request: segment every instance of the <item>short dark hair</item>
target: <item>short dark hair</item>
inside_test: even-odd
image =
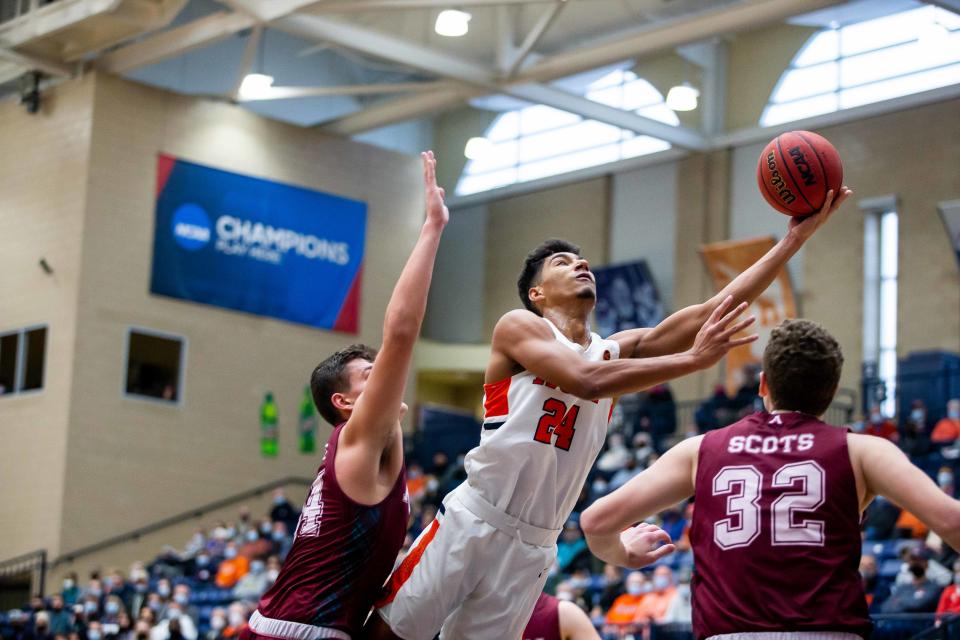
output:
[[[786,319],[773,331],[763,354],[763,369],[772,402],[776,409],[797,411],[816,416],[824,414],[832,401],[838,386],[843,365],[843,356],[839,343],[820,325],[812,321]]]
[[[559,253],[572,253],[579,256],[581,251],[580,247],[564,240],[555,238],[546,240],[527,255],[517,283],[519,296],[525,308],[537,314],[542,315],[529,298],[529,289],[537,283],[541,274],[544,261],[550,256]]]
[[[338,351],[327,358],[318,365],[311,374],[310,387],[315,406],[320,414],[326,421],[335,426],[342,421],[342,416],[339,410],[333,405],[331,397],[334,393],[340,393],[348,389],[348,381],[345,375],[345,370],[348,364],[354,360],[361,359],[371,362],[375,360],[376,350],[364,344],[353,344]]]

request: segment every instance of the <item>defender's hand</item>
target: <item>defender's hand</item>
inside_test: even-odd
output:
[[[437,186],[436,177],[436,160],[433,151],[421,152],[423,164],[424,182],[425,186],[426,220],[444,226],[449,222],[449,211],[444,202],[445,190]]]
[[[822,208],[818,213],[803,217],[792,217],[788,226],[788,233],[796,237],[802,242],[808,240],[837,210],[853,192],[848,187],[842,186],[839,195],[835,194],[832,189],[828,191]]]
[[[711,366],[719,361],[732,348],[755,341],[759,335],[753,334],[733,340],[733,336],[753,324],[757,318],[751,316],[735,324],[731,324],[733,320],[742,314],[748,307],[747,301],[742,303],[732,310],[733,296],[728,296],[714,311],[698,333],[693,346],[689,352],[703,368]]]
[[[620,540],[626,552],[626,568],[637,569],[644,567],[674,552],[676,548],[667,532],[654,525],[646,523],[642,523],[623,531],[620,535]],[[656,546],[662,542],[662,546]]]

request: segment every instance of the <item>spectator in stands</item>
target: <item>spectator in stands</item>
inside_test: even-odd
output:
[[[714,388],[714,394],[699,406],[694,417],[699,432],[704,433],[721,427],[730,423],[732,416],[730,411],[732,399],[727,396],[726,387],[719,382]]]
[[[608,492],[611,492],[627,483],[628,481],[642,472],[644,468],[638,464],[636,458],[631,455],[627,459],[623,467],[614,473],[608,484]]]
[[[412,503],[419,503],[423,499],[426,493],[427,476],[424,474],[422,466],[414,462],[407,468],[407,488]]]
[[[953,470],[950,466],[945,465],[940,467],[937,474],[937,482],[939,487],[946,493],[952,497],[955,497],[955,478]]]
[[[83,597],[82,603],[84,619],[91,620],[99,619],[101,608],[99,599],[91,594]]]
[[[875,404],[870,407],[868,424],[865,427],[864,434],[880,437],[896,443],[899,439],[899,434],[895,423],[891,420],[883,416],[880,405]]]
[[[48,612],[40,610],[42,611],[36,611],[33,622],[33,636],[34,640],[53,640],[53,634],[51,630],[50,616]]]
[[[661,522],[660,527],[667,532],[671,539],[678,542],[683,536],[687,523],[678,507],[664,511],[660,515]]]
[[[650,432],[654,448],[659,452],[663,452],[665,440],[675,434],[677,425],[676,418],[676,405],[672,393],[667,385],[662,384],[654,387],[649,391],[644,406],[644,410],[650,420]]]
[[[104,596],[114,595],[118,596],[120,600],[125,602],[129,596],[130,589],[122,573],[119,569],[113,569],[110,573],[105,576],[103,580],[104,592]]]
[[[250,510],[248,506],[244,505],[238,509],[238,519],[236,525],[238,536],[242,536],[252,529],[256,528],[251,516]]]
[[[914,576],[911,572],[911,568],[915,563],[924,566],[926,578],[938,587],[944,587],[952,583],[952,573],[944,566],[932,558],[929,550],[922,546],[916,547],[907,546],[901,549],[900,556],[902,562],[900,570],[895,579],[896,584],[912,584]]]
[[[911,458],[929,453],[930,443],[926,422],[926,409],[922,400],[914,400],[911,406],[911,412],[903,428],[900,438],[900,448]]]
[[[639,466],[644,467],[649,466],[649,458],[656,453],[651,445],[651,439],[649,434],[645,432],[639,432],[633,436],[632,442],[633,448],[633,456],[636,460]]]
[[[952,443],[960,437],[960,398],[953,398],[947,404],[947,415],[936,423],[931,435],[931,441],[936,444],[947,444]]]
[[[250,562],[250,571],[238,581],[233,591],[233,597],[239,600],[258,601],[261,595],[265,592],[268,587],[270,582],[268,578],[264,561],[260,559],[255,559]]]
[[[571,602],[581,608],[586,607],[585,590],[582,586],[579,587],[574,584],[574,580],[566,580],[558,583],[556,587],[556,596],[559,600]]]
[[[84,600],[92,598],[96,600],[98,607],[101,603],[103,595],[103,589],[101,581],[97,578],[91,578],[83,592],[83,598]]]
[[[247,622],[249,616],[249,612],[244,604],[240,602],[234,602],[229,606],[227,618],[228,626],[222,631],[222,638],[236,638],[248,627]]]
[[[124,603],[129,612],[139,612],[147,602],[147,597],[149,589],[148,576],[144,569],[141,567],[132,569],[130,573],[132,583],[131,588],[128,593],[128,598]]]
[[[138,621],[146,622],[152,628],[157,622],[159,617],[156,610],[150,606],[145,606],[141,608],[138,617]],[[157,594],[149,594],[153,596]]]
[[[125,613],[125,609],[122,600],[116,595],[111,594],[105,598],[103,610],[103,614],[99,620],[103,623],[116,624],[121,613]]]
[[[74,627],[71,613],[67,608],[62,595],[56,594],[51,597],[50,630],[53,635],[67,635]]]
[[[134,623],[133,634],[133,640],[149,640],[151,625],[145,621],[139,619]]]
[[[93,620],[87,624],[85,636],[87,640],[104,640],[104,635],[102,627],[99,621]]]
[[[884,582],[879,580],[876,558],[868,553],[861,556],[859,568],[866,597],[868,608],[871,613],[879,612],[881,606],[890,594],[890,587]]]
[[[273,523],[269,516],[264,516],[260,521],[258,525],[258,529],[263,537],[270,538],[271,533],[273,528]]]
[[[923,540],[926,537],[929,531],[928,527],[917,518],[916,516],[903,508],[895,524],[895,529],[899,536]]]
[[[194,620],[189,616],[185,614],[178,603],[172,601],[168,606],[164,618],[150,630],[150,640],[197,640],[198,632]]]
[[[911,581],[906,584],[896,584],[893,588],[891,594],[881,608],[882,613],[929,613],[935,611],[940,595],[941,589],[926,578],[927,562],[922,556],[912,555],[908,564],[908,569],[911,574]]]
[[[292,533],[297,529],[288,529],[286,524],[281,521],[274,522],[271,538],[273,542],[273,554],[278,555],[282,560],[285,559],[293,543]]]
[[[605,611],[609,610],[616,598],[625,593],[625,586],[621,568],[609,563],[605,563],[603,571],[603,590],[600,592],[598,605]]]
[[[882,496],[877,496],[866,509],[864,516],[863,527],[867,540],[884,540],[893,537],[894,527],[900,513],[900,508]]]
[[[175,585],[173,593],[173,601],[179,605],[181,611],[195,621],[199,620],[199,613],[196,607],[190,604],[191,598],[191,589],[188,584],[182,583]]]
[[[649,589],[645,575],[639,571],[632,571],[625,580],[626,593],[618,597],[613,603],[606,615],[605,622],[609,627],[604,629],[604,633],[612,633],[616,634],[620,632],[628,633],[638,628],[633,624],[641,605]]]
[[[238,554],[245,557],[249,560],[258,559],[264,559],[274,551],[274,546],[271,539],[262,537],[257,528],[249,528],[244,535],[244,543],[238,548]]]
[[[154,618],[153,623],[162,616],[165,610],[165,602],[157,592],[150,592],[147,597],[147,609],[152,612]]]
[[[209,583],[213,581],[216,567],[212,564],[212,560],[208,552],[204,550],[197,554],[194,560],[194,578],[203,583]]]
[[[953,564],[953,576],[952,583],[943,590],[936,611],[939,616],[949,614],[960,615],[960,559]]]
[[[570,572],[589,556],[587,545],[579,526],[572,518],[566,522],[557,545],[557,561],[559,568],[562,572]]]
[[[206,640],[221,640],[223,631],[227,625],[227,613],[225,609],[221,607],[216,607],[210,612],[209,629],[203,638]]]
[[[677,596],[677,590],[674,584],[673,570],[665,565],[660,565],[654,570],[651,590],[645,596],[639,606],[635,615],[635,621],[642,622],[663,623],[666,617],[667,613]]]
[[[65,606],[69,607],[77,603],[80,598],[80,591],[77,585],[77,574],[74,572],[70,572],[63,581],[61,593]]]
[[[240,579],[249,572],[249,560],[244,556],[239,555],[235,542],[229,542],[224,550],[224,560],[220,563],[216,577],[215,582],[218,587],[227,589],[233,588]]]
[[[273,555],[267,559],[266,567],[266,571],[268,579],[268,585],[271,586],[276,580],[279,574],[279,571],[281,567],[281,562],[279,556]],[[412,538],[411,543],[412,545]]]
[[[632,456],[630,452],[626,447],[624,443],[624,438],[622,434],[613,432],[607,438],[607,449],[599,458],[596,464],[597,469],[603,472],[611,473],[620,470]]]

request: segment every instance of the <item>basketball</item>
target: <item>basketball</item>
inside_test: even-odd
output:
[[[842,184],[843,174],[842,165],[838,152],[830,142],[818,134],[807,131],[792,131],[780,135],[767,144],[758,161],[757,178],[760,192],[768,203],[779,212],[792,216],[805,216],[817,212],[822,208],[828,191],[832,189],[836,197]]]

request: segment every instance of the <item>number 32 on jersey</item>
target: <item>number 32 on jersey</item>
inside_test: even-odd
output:
[[[824,504],[825,473],[822,467],[813,460],[785,464],[775,472],[769,480],[770,489],[782,491],[770,505],[770,528],[771,542],[773,546],[792,545],[823,546],[825,541],[824,521],[799,517],[798,511],[813,511]],[[759,502],[765,479],[762,474],[753,464],[723,467],[713,479],[712,492],[714,496],[727,496],[727,517],[714,524],[714,542],[724,550],[748,546],[761,535],[762,526]]]

